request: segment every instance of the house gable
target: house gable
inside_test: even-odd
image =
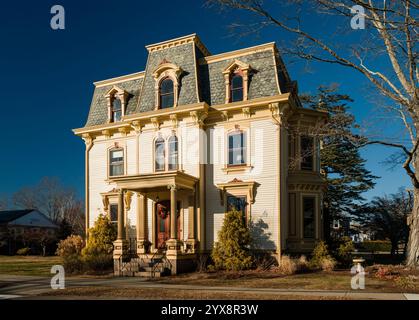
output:
[[[45,228],[57,228],[59,227],[55,224],[43,214],[36,210],[33,210],[28,213],[16,219],[9,222],[8,225],[11,226],[36,227]]]

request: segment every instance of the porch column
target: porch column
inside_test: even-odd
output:
[[[121,189],[118,195],[118,215],[117,236],[117,240],[113,242],[114,248],[113,254],[114,264],[114,274],[120,276],[122,275],[122,262],[128,258],[128,242],[125,237],[125,229],[124,220],[125,211],[124,198],[125,190]]]
[[[170,190],[170,203],[171,209],[170,216],[170,239],[177,239],[177,190],[176,185],[171,185],[169,186]]]
[[[195,253],[197,250],[197,244],[198,244],[196,236],[196,195],[195,188],[192,192],[192,195],[188,197],[188,238],[186,242],[187,253],[188,252]]]
[[[196,218],[195,209],[196,205],[195,204],[195,194],[194,194],[188,198],[189,205],[188,208],[188,239],[196,239],[195,230],[196,230],[195,223]]]
[[[148,243],[147,238],[147,198],[146,194],[137,193],[137,254],[143,254],[147,252]]]
[[[175,259],[181,253],[180,242],[177,238],[177,186],[175,184],[167,186],[170,190],[170,204],[171,208],[169,217],[170,221],[170,239],[166,242],[167,248],[167,256],[171,259]]]
[[[124,216],[124,190],[120,190],[119,194],[118,195],[118,216],[117,235],[117,240],[121,240],[125,239],[125,235]]]

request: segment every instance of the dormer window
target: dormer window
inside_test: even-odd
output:
[[[243,77],[239,74],[234,74],[231,79],[230,92],[231,102],[242,101],[243,99]]]
[[[248,93],[249,73],[251,68],[249,64],[236,60],[229,65],[225,68],[223,72],[225,80],[225,86],[226,90],[225,99],[225,103],[235,102],[240,101],[246,101],[248,98]]]
[[[160,102],[159,104],[161,109],[173,107],[174,105],[174,87],[173,82],[170,78],[166,78],[161,81],[159,90],[160,96]]]
[[[114,122],[118,122],[122,120],[122,118],[125,114],[125,108],[127,101],[128,93],[124,90],[114,85],[110,90],[108,90],[105,96],[107,100],[108,108],[108,123]]]
[[[112,117],[112,122],[116,122],[121,121],[122,113],[122,107],[121,100],[118,98],[120,97],[114,97],[112,100],[112,111],[111,109]]]
[[[167,108],[176,107],[178,103],[178,99],[180,83],[180,76],[183,72],[181,68],[163,58],[158,67],[154,71],[153,76],[155,80],[155,109],[162,109]]]

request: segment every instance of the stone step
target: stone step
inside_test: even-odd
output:
[[[163,272],[165,271],[163,267],[164,266],[155,266],[157,267],[151,266],[146,266],[139,269],[142,269],[138,271],[141,271],[152,272],[153,270],[157,272]]]
[[[162,272],[154,272],[154,273],[150,271],[140,271],[135,273],[135,276],[140,277],[146,277],[150,278],[155,277],[161,277],[165,274]]]

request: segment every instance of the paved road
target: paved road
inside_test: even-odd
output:
[[[262,288],[217,287],[213,287],[194,285],[180,285],[156,283],[151,282],[143,278],[133,278],[129,277],[113,278],[66,277],[66,288],[73,287],[85,287],[101,286],[121,288],[141,288],[176,289],[221,292],[239,292],[279,295],[315,296],[330,297],[338,297],[355,299],[394,300],[419,300],[419,294],[388,293],[356,291],[338,291],[302,290]],[[43,293],[52,291],[49,277],[16,276],[6,275],[0,275],[0,299],[41,299],[35,296]],[[58,299],[66,299],[66,296],[59,296]],[[51,299],[55,297],[46,297],[46,299]]]

